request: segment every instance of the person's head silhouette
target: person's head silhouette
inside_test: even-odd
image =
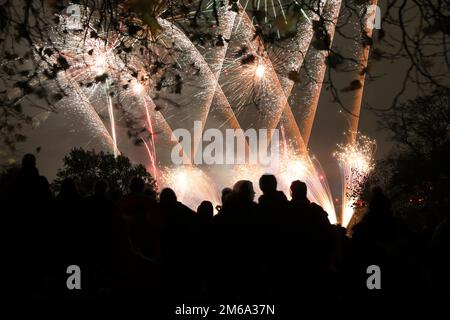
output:
[[[143,193],[145,187],[145,183],[143,179],[138,177],[135,177],[131,179],[130,186],[130,191],[135,194],[138,194]]]
[[[197,209],[197,213],[198,213],[200,217],[205,218],[209,218],[213,217],[214,212],[214,208],[212,203],[209,201],[203,201],[199,206]]]
[[[161,192],[160,197],[160,202],[162,205],[166,205],[173,204],[177,202],[177,198],[176,194],[172,189],[168,188],[164,188]]]
[[[230,196],[233,192],[234,191],[230,188],[227,187],[223,189],[221,193],[221,199],[223,205],[228,200]]]
[[[264,195],[265,194],[266,194],[275,192],[277,187],[277,181],[275,176],[271,174],[263,174],[259,180],[259,186]]]
[[[30,153],[28,153],[22,157],[22,172],[32,173],[34,175],[39,174],[39,173],[36,167],[36,157]]]
[[[22,168],[35,168],[36,166],[36,157],[32,154],[25,154],[22,159]]]
[[[305,183],[299,180],[296,180],[292,182],[290,188],[292,199],[296,201],[306,201],[307,199],[307,187]]]
[[[255,194],[252,182],[247,180],[240,180],[235,184],[233,188],[233,192],[237,195],[239,199],[246,201],[253,201]]]
[[[152,186],[148,185],[146,185],[145,188],[144,193],[147,197],[153,201],[157,202],[157,193]]]

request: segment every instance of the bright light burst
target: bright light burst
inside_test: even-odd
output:
[[[258,78],[262,78],[264,76],[265,72],[265,67],[263,63],[259,63],[256,68],[255,70],[255,74]]]
[[[342,182],[342,206],[341,217],[343,226],[347,226],[352,218],[357,200],[357,192],[366,178],[373,169],[373,158],[376,147],[375,141],[363,135],[358,134],[355,143],[344,145],[338,145],[338,151],[335,152],[334,156],[337,160],[340,166]]]
[[[133,85],[133,90],[135,94],[139,95],[143,93],[144,91],[144,87],[141,83],[137,82]]]
[[[200,203],[205,200],[211,201],[215,208],[215,206],[220,204],[219,193],[215,186],[214,182],[210,178],[205,172],[198,168],[188,165],[184,165],[173,168],[163,168],[161,172],[161,187],[171,187],[175,192],[179,201],[180,201],[189,207],[195,210]]]

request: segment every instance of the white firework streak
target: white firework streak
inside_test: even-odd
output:
[[[193,62],[199,67],[206,79],[204,81],[207,85],[206,89],[198,96],[202,101],[201,108],[197,108],[190,113],[195,115],[194,120],[200,120],[202,123],[203,128],[210,113],[210,107],[214,101],[217,107],[215,110],[225,116],[225,123],[229,123],[233,129],[239,129],[240,127],[232,109],[221,88],[218,84],[217,78],[220,72],[224,58],[228,45],[219,48],[213,53],[212,62],[212,71],[204,58],[198,51],[189,39],[181,31],[168,21],[161,20],[161,24],[165,29],[165,33],[169,33],[168,40],[175,35],[177,45],[181,52],[190,52],[189,63]],[[222,29],[224,36],[229,38],[231,35],[231,29],[234,22],[235,14],[226,13],[224,17],[224,23]],[[187,175],[191,176],[191,172],[196,172],[194,167],[190,164],[178,168],[176,172],[185,172],[181,175]],[[163,168],[162,181],[171,180],[173,168]],[[193,148],[193,152],[190,153],[194,159],[199,146],[194,144]],[[197,182],[202,186],[201,178],[206,176],[204,174],[195,176]],[[186,149],[183,155],[186,160]],[[191,162],[191,158],[186,161]],[[175,136],[171,139],[175,140]]]
[[[373,157],[376,147],[375,141],[368,138],[368,137],[358,134],[355,141],[352,142],[345,145],[338,145],[338,151],[334,152],[334,156],[338,161],[341,172],[342,188],[342,203],[341,222],[344,227],[347,227],[353,216],[357,200],[357,194],[354,194],[355,190],[358,190],[363,182],[373,169]]]
[[[215,76],[201,54],[185,34],[174,25],[167,20],[159,19],[160,25],[164,28],[164,32],[160,36],[160,41],[167,42],[169,41],[175,45],[182,53],[176,57],[178,63],[182,65],[190,65],[194,64],[200,71],[201,77],[202,75],[207,86],[200,95],[195,96],[200,99],[199,107],[195,106],[195,109],[191,113],[197,116],[195,120],[200,121],[204,124],[209,111],[209,108],[215,92],[216,86]]]
[[[237,15],[237,14],[226,7],[219,9],[219,18],[221,22],[219,25],[219,33],[224,39],[224,46],[214,46],[211,57],[207,57],[205,61],[211,61],[210,66],[215,78],[214,87],[215,85],[215,93],[210,104],[215,106],[215,108],[209,110],[209,116],[218,117],[223,117],[225,118],[221,126],[229,126],[234,129],[241,129],[239,122],[232,108],[219,83],[219,79],[222,69],[227,51],[229,46],[228,42],[232,35],[232,31]]]
[[[64,91],[70,92],[69,97],[58,102],[58,106],[68,115],[75,115],[83,120],[84,124],[86,124],[88,129],[90,129],[94,136],[100,137],[99,139],[106,147],[110,148],[114,153],[117,148],[111,136],[100,118],[81,88],[79,86],[77,82],[67,78],[64,72],[60,72],[58,75],[58,82],[62,87]]]
[[[211,54],[204,58],[207,61],[212,61],[209,63],[212,73],[215,75],[216,79],[220,76],[225,55],[228,48],[228,43],[227,39],[231,39],[230,38],[232,34],[232,29],[237,15],[234,11],[230,11],[228,7],[221,7],[218,13],[219,20],[219,24],[215,33],[217,36],[220,35],[224,38],[224,46],[214,46],[212,50],[211,49]],[[218,85],[217,80],[215,85]]]
[[[320,17],[315,13],[310,11],[306,17],[307,19],[302,21],[298,24],[296,38],[288,42],[286,47],[283,50],[289,58],[285,62],[287,63],[286,70],[299,71],[305,59],[306,51],[309,64],[314,69],[315,81],[310,84],[308,89],[305,94],[307,101],[310,101],[309,105],[305,107],[308,116],[303,118],[299,125],[293,125],[297,122],[292,117],[298,113],[293,112],[287,100],[291,94],[295,82],[287,77],[278,75],[279,83],[284,92],[286,99],[280,102],[285,104],[276,108],[284,110],[280,117],[280,123],[285,129],[287,138],[295,149],[299,150],[301,153],[305,153],[314,119],[324,75],[326,68],[326,59],[328,55],[328,51],[320,51],[310,46],[313,35],[312,20],[316,20]],[[331,45],[341,5],[342,0],[322,0],[319,4],[318,11],[324,14],[327,30],[331,37]],[[248,30],[254,31],[253,25],[248,23],[250,19],[244,9],[239,21],[238,28],[243,20],[247,21]],[[307,128],[302,135],[297,128]],[[299,143],[301,135],[303,139],[303,143]]]
[[[265,51],[264,45],[259,37],[255,38],[254,27],[250,19],[245,11],[241,10],[239,22],[234,33],[235,38],[238,43],[243,44],[250,48],[252,52],[260,52],[261,54],[260,58],[265,68],[264,76],[265,80],[264,88],[258,98],[266,109],[262,111],[261,115],[254,124],[254,126],[260,128],[275,129],[277,126],[282,113],[285,106],[288,105],[288,101],[280,83],[278,77],[270,59]],[[290,121],[289,125],[294,125],[295,121],[293,118],[292,112],[287,111],[287,116]],[[299,132],[296,139],[301,137]],[[244,83],[243,85],[249,85]]]
[[[215,34],[223,37],[223,46],[215,46],[211,49],[209,54],[203,59],[209,64],[211,71],[214,75],[214,95],[208,110],[208,116],[221,117],[225,118],[221,126],[229,126],[234,129],[240,129],[239,123],[233,110],[218,81],[221,73],[227,51],[229,46],[228,41],[232,35],[232,31],[237,14],[226,6],[220,8],[218,15],[220,23]],[[211,109],[212,104],[216,108]]]
[[[347,146],[338,145],[338,150],[335,154],[340,166],[342,185],[342,206],[341,217],[342,223],[346,228],[353,216],[357,199],[350,193],[355,190],[373,169],[373,159],[376,147],[376,142],[358,133],[359,120],[363,96],[366,73],[370,50],[370,45],[363,46],[361,45],[357,54],[358,67],[357,69],[356,80],[360,81],[361,87],[353,91],[353,102],[350,111],[351,111],[347,139]],[[368,37],[372,37],[372,29],[368,27],[367,20],[373,18],[366,14],[363,23],[366,26],[365,31]],[[377,5],[377,0],[371,0],[371,5]]]
[[[173,130],[167,122],[162,113],[156,110],[156,106],[149,94],[146,92],[131,93],[130,95],[128,92],[123,93],[119,92],[119,99],[122,106],[123,104],[124,111],[131,113],[136,113],[139,115],[144,114],[144,119],[145,125],[151,137],[152,143],[152,149],[148,148],[153,154],[148,156],[153,158],[156,163],[156,159],[155,140],[158,140],[157,146],[164,150],[178,146],[179,143],[173,134]],[[137,110],[129,99],[136,95],[139,99],[141,109]],[[145,140],[143,144],[146,144]],[[186,158],[187,161],[190,161]]]
[[[197,49],[181,30],[166,20],[159,19],[160,25],[164,28],[164,32],[161,36],[162,41],[172,41],[183,54],[177,57],[177,61],[185,65],[195,64],[199,68],[203,79],[202,83],[206,86],[203,91],[195,96],[199,101],[193,104],[192,108],[190,110],[190,115],[194,115],[192,123],[195,121],[201,121],[203,129],[206,122],[213,99],[217,90],[219,95],[218,100],[222,105],[221,109],[225,112],[233,127],[240,128],[230,106],[221,89],[217,84],[217,79],[214,73],[213,73],[203,57]],[[194,146],[194,152],[191,154],[196,154],[197,146]],[[223,50],[223,55],[225,54],[225,50]]]
[[[285,60],[287,70],[299,71],[304,61],[307,52],[310,47],[310,44],[314,33],[312,23],[313,21],[318,19],[318,15],[310,10],[306,16],[306,20],[302,20],[298,23],[296,37],[288,42],[283,49],[289,59]],[[280,77],[280,82],[287,97],[289,97],[295,82],[287,77]],[[318,11],[322,14],[326,2],[333,2],[333,0],[322,0],[319,5]]]
[[[349,131],[349,136],[348,143],[355,143],[357,136],[361,108],[364,90],[365,81],[366,75],[366,71],[368,63],[370,50],[370,45],[361,46],[361,45],[359,49],[358,56],[358,61],[359,65],[357,70],[356,79],[360,81],[361,85],[359,89],[353,91],[354,97],[352,106],[350,111],[353,114],[349,115],[351,117]],[[365,31],[368,37],[371,38],[373,33],[372,29],[368,27],[367,20],[374,18],[367,14],[364,18],[363,24],[366,26]],[[377,0],[371,0],[371,5],[377,5]]]
[[[327,67],[326,60],[329,54],[328,50],[319,50],[313,46],[310,46],[305,59],[306,64],[308,69],[307,73],[307,77],[313,78],[308,80],[306,87],[302,86],[296,96],[299,99],[294,99],[294,112],[298,125],[301,129],[305,145],[308,145],[310,136],[316,113],[325,73]],[[340,0],[328,0],[323,10],[326,29],[331,38],[330,47],[333,41],[335,30],[342,1]],[[289,96],[293,88],[291,82],[287,95]],[[282,124],[285,119],[282,119]]]
[[[204,99],[203,104],[200,109],[193,112],[197,114],[197,120],[202,121],[203,128],[209,115],[211,106],[214,100],[218,106],[217,110],[224,114],[231,127],[235,129],[240,128],[229,103],[217,81],[228,46],[226,40],[223,46],[216,46],[208,60],[213,61],[209,66],[205,60],[192,43],[184,34],[168,21],[161,21],[161,25],[167,29],[166,32],[172,32],[168,38],[175,37],[181,41],[177,41],[177,45],[181,50],[181,52],[190,52],[192,61],[201,69],[206,78],[205,82],[208,86],[205,93],[204,91],[198,96]],[[214,184],[204,172],[190,164],[174,168],[166,167],[161,169],[161,186],[171,186],[177,194],[180,200],[193,209],[199,204],[201,200],[208,199],[216,205],[220,203],[217,191],[210,187]],[[221,10],[220,15],[221,23],[219,33],[227,40],[231,35],[231,30],[236,14],[227,10]],[[184,153],[185,159],[188,163],[192,159],[186,159],[186,153]],[[193,184],[197,186],[193,189],[188,187]],[[194,158],[196,150],[195,145],[194,150]],[[174,136],[172,140],[176,140]]]

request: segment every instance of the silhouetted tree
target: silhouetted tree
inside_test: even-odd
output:
[[[147,185],[156,190],[156,183],[152,176],[147,171],[143,165],[133,165],[126,156],[120,155],[116,158],[111,154],[103,152],[97,153],[93,150],[84,150],[80,148],[74,148],[64,159],[64,164],[62,168],[58,170],[57,177],[53,183],[53,188],[57,190],[64,179],[69,177],[74,179],[78,183],[78,187],[81,193],[85,194],[92,191],[94,183],[100,179],[106,180],[109,184],[110,190],[125,193],[128,189],[129,180],[134,177],[139,177],[143,179]]]
[[[450,139],[449,135],[450,117],[450,89],[441,89],[425,96],[421,96],[400,105],[387,112],[382,113],[379,124],[381,128],[391,133],[391,139],[395,144],[393,151],[388,157],[378,163],[376,169],[366,183],[362,197],[366,198],[371,185],[382,184],[392,200],[394,212],[400,213],[417,226],[433,226],[444,218],[449,211],[449,205],[450,173],[449,169],[450,157]]]

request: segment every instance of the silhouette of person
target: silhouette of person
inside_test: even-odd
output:
[[[130,239],[132,248],[137,254],[145,256],[151,260],[158,261],[160,254],[159,232],[161,220],[159,211],[157,208],[157,204],[154,198],[149,197],[144,193],[145,189],[145,183],[143,179],[138,177],[133,177],[130,183],[130,193],[124,196],[117,204],[117,210],[127,223],[129,230]]]
[[[291,227],[289,234],[292,240],[289,242],[297,244],[296,250],[299,254],[292,257],[293,259],[291,266],[296,266],[298,274],[294,274],[292,284],[302,283],[300,295],[322,296],[330,292],[331,261],[332,251],[334,247],[333,241],[334,239],[333,230],[328,218],[328,214],[317,204],[309,201],[307,197],[307,187],[305,183],[299,180],[292,182],[290,188],[292,200],[290,201]]]
[[[60,191],[56,198],[59,201],[77,201],[81,199],[82,198],[78,191],[75,181],[71,178],[66,178],[62,181]]]
[[[209,201],[202,201],[202,202],[197,209],[197,213],[202,220],[204,221],[208,221],[212,219],[214,212],[214,208],[211,202]]]
[[[56,239],[54,244],[57,258],[59,256],[59,274],[60,290],[64,290],[65,285],[63,281],[65,274],[65,268],[70,265],[79,265],[82,269],[86,267],[87,256],[85,254],[85,249],[87,245],[85,237],[87,233],[88,228],[86,224],[85,212],[83,206],[83,199],[80,195],[77,188],[76,183],[72,178],[65,178],[61,183],[59,192],[55,199],[53,216],[55,224],[54,229]],[[63,291],[69,297],[76,292]],[[86,284],[82,282],[82,287]],[[83,281],[88,279],[82,279]]]
[[[380,245],[384,247],[394,239],[395,235],[395,222],[390,208],[391,206],[390,200],[385,196],[381,188],[376,187],[372,190],[372,194],[367,213],[358,224],[353,227],[352,234],[352,241],[354,244],[366,246],[376,246]]]
[[[283,192],[277,190],[277,181],[275,176],[270,174],[263,174],[259,180],[259,186],[263,194],[259,197],[258,202],[259,213],[258,222],[260,229],[260,242],[261,248],[264,252],[265,259],[261,262],[262,267],[265,271],[264,278],[264,290],[267,295],[274,297],[284,290],[282,278],[284,274],[283,269],[286,258],[290,256],[291,252],[287,252],[285,244],[286,230],[288,222],[287,218],[288,204],[288,200]]]
[[[19,218],[23,222],[27,221],[31,224],[36,218],[41,219],[38,209],[45,209],[52,197],[47,179],[44,177],[39,175],[39,172],[36,166],[36,159],[34,155],[30,154],[25,154],[22,160],[22,166],[15,176],[10,189],[9,203],[12,215],[15,220]]]
[[[366,270],[367,266],[376,265],[380,267],[383,271],[383,294],[388,295],[392,293],[394,283],[400,283],[403,276],[401,274],[407,273],[406,269],[413,268],[412,264],[404,267],[394,276],[396,268],[392,254],[392,250],[397,246],[396,242],[401,238],[401,234],[399,226],[391,211],[391,203],[380,187],[374,187],[372,191],[371,197],[366,215],[362,218],[360,222],[353,227],[351,243],[352,245],[352,272],[354,284],[353,290],[359,294],[367,294],[376,295],[380,293],[375,291],[368,292],[365,282],[367,277]],[[405,249],[404,252],[397,252],[398,257],[402,256],[407,253]]]
[[[242,180],[237,182],[233,187],[233,192],[223,206],[219,220],[217,234],[219,238],[218,245],[218,252],[222,253],[218,263],[222,276],[218,285],[220,287],[219,294],[232,298],[255,296],[258,292],[258,280],[260,275],[258,267],[259,243],[259,230],[256,225],[258,214],[258,207],[254,200],[255,194],[252,183],[247,180]]]
[[[268,211],[265,213],[269,214],[273,213],[273,210],[279,211],[283,212],[287,205],[287,199],[285,195],[282,191],[277,191],[277,181],[274,175],[266,174],[262,175],[259,181],[259,186],[263,194],[259,197],[258,202],[259,205],[263,211]]]
[[[159,202],[163,220],[162,243],[164,266],[166,274],[165,277],[167,294],[172,297],[182,296],[186,297],[199,291],[199,284],[196,275],[194,259],[198,256],[194,234],[196,230],[195,213],[186,206],[177,200],[176,192],[169,188],[164,188],[160,194],[160,202]]]
[[[223,204],[216,206],[216,210],[217,210],[219,214],[220,212],[223,207],[223,206],[228,199],[229,197],[233,192],[234,191],[230,188],[227,187],[223,189],[221,193],[221,203]]]
[[[199,249],[196,250],[197,256],[194,260],[196,275],[199,279],[201,287],[200,288],[200,292],[203,297],[207,297],[208,291],[212,285],[211,281],[214,271],[213,242],[214,232],[213,219],[214,209],[213,204],[209,201],[203,201],[197,208],[198,221],[196,224],[197,230],[194,234],[194,239],[195,243],[194,246]]]
[[[89,265],[85,273],[90,275],[89,283],[93,284],[98,290],[105,290],[110,288],[109,282],[112,280],[111,270],[113,249],[113,204],[108,194],[108,181],[100,179],[95,182],[92,195],[86,198],[84,206],[86,214],[85,217],[86,232],[85,237],[85,251]]]
[[[36,157],[31,154],[25,154],[22,159],[22,165],[18,172],[14,175],[7,192],[8,193],[6,206],[8,226],[8,251],[7,268],[10,275],[8,278],[11,284],[11,295],[24,296],[30,295],[36,292],[42,284],[47,265],[43,264],[37,266],[36,274],[30,274],[28,269],[30,264],[47,256],[46,239],[48,233],[49,211],[52,199],[52,196],[47,179],[39,174],[36,164]]]
[[[139,177],[133,177],[130,182],[129,188],[130,192],[117,202],[115,209],[118,216],[122,218],[122,227],[119,231],[120,243],[118,244],[119,248],[119,260],[126,265],[121,266],[126,270],[125,275],[119,268],[119,285],[124,293],[128,295],[147,295],[154,296],[159,294],[159,265],[161,254],[161,237],[160,233],[161,219],[159,210],[156,201],[145,194],[145,181]]]

